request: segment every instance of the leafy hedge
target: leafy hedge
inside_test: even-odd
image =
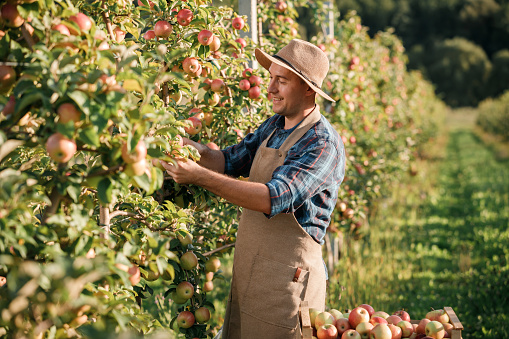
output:
[[[503,140],[509,141],[509,91],[507,91],[496,99],[487,99],[480,104],[478,109],[479,111],[477,119],[477,124],[487,132],[493,134],[501,136]]]

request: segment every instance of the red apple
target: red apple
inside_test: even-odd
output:
[[[349,139],[349,140],[351,144],[355,144],[356,143],[356,139],[355,136],[351,136]]]
[[[240,44],[242,49],[243,49],[247,46],[247,42],[242,38],[238,38],[234,41]]]
[[[144,33],[143,38],[147,40],[152,40],[156,38],[156,35],[154,30],[149,30]]]
[[[181,256],[180,261],[181,267],[186,270],[191,270],[197,267],[198,263],[198,259],[196,255],[191,251],[188,251]]]
[[[17,9],[17,4],[7,3],[2,6],[2,7],[0,11],[1,17],[7,26],[12,27],[20,27],[24,22],[24,20],[20,15]]]
[[[342,334],[341,339],[361,339],[361,337],[359,333],[352,329],[349,329]]]
[[[392,337],[392,333],[388,325],[386,324],[377,324],[371,331],[370,335],[370,339],[391,339]]]
[[[248,91],[249,98],[254,99],[258,99],[261,94],[261,90],[259,86],[252,86]]]
[[[46,149],[50,157],[55,161],[60,163],[64,163],[69,161],[73,156],[76,153],[77,147],[76,143],[61,134],[57,132],[49,137],[46,143]]]
[[[209,309],[205,307],[199,307],[195,312],[195,318],[198,323],[205,323],[210,319],[211,315]]]
[[[237,30],[241,30],[244,27],[245,23],[242,17],[237,17],[232,20],[232,27]]]
[[[334,324],[335,320],[333,316],[328,312],[325,311],[323,312],[318,313],[315,319],[315,325],[314,327],[318,330],[319,327],[323,325],[330,324]]]
[[[255,75],[253,75],[248,78],[250,79],[248,79],[252,87],[253,86],[258,86],[262,83],[262,79],[259,77]]]
[[[213,41],[214,34],[209,30],[205,30],[205,29],[199,32],[197,37],[198,41],[201,45],[207,46],[211,44]]]
[[[393,324],[388,324],[388,326],[392,334],[392,338],[390,339],[401,339],[402,337],[402,329],[399,327]]]
[[[249,81],[250,80],[244,79],[239,82],[239,88],[244,91],[249,90],[251,86]]]
[[[381,317],[375,316],[374,316],[370,318],[369,322],[375,326],[375,325],[380,323],[387,324],[388,324],[387,320]]]
[[[278,1],[275,5],[275,9],[280,12],[282,13],[285,12],[288,6],[287,6],[286,2],[282,1]]]
[[[370,317],[375,313],[375,311],[373,307],[367,304],[362,304],[358,306],[361,307],[362,307],[366,309],[367,310]]]
[[[319,44],[317,47],[324,52],[326,51],[326,48],[324,44]]]
[[[251,68],[247,68],[243,71],[242,76],[247,79],[250,78],[253,74],[253,69]]]
[[[123,41],[125,37],[126,33],[119,27],[115,27],[115,29],[113,30],[115,37],[116,42],[119,43]]]
[[[211,84],[211,90],[214,92],[220,93],[223,92],[226,86],[226,85],[222,79],[214,79]]]
[[[14,113],[15,107],[15,99],[14,95],[9,96],[9,100],[5,105],[1,113],[5,116],[7,116],[13,113]]]
[[[69,36],[71,35],[69,30],[68,27],[62,24],[58,24],[54,26],[53,25],[52,29],[58,31],[63,35]]]
[[[389,324],[393,324],[395,325],[401,321],[403,320],[398,316],[394,315],[390,315],[390,316],[386,318],[386,319]]]
[[[75,123],[79,122],[81,118],[81,112],[71,103],[65,103],[60,105],[57,109],[57,113],[59,116],[59,122],[65,124],[68,122],[72,121]]]
[[[15,83],[16,79],[16,73],[14,69],[10,66],[0,65],[0,93],[6,93],[12,86]]]
[[[193,284],[187,281],[182,281],[177,285],[176,290],[177,295],[183,299],[190,299],[194,294],[194,288]]]
[[[364,322],[369,322],[370,317],[368,311],[364,308],[360,307],[356,307],[350,312],[349,319],[350,324],[352,328],[356,328],[359,323]]]
[[[341,335],[346,331],[351,328],[350,324],[347,318],[340,318],[335,320],[335,325],[338,331],[338,334]]]
[[[199,62],[196,58],[192,57],[188,57],[186,58],[185,58],[182,64],[182,66],[185,72],[189,74],[196,73],[199,68],[200,70],[201,66]]]
[[[144,142],[140,139],[134,149],[132,149],[129,153],[127,142],[124,143],[121,149],[122,160],[123,159],[125,163],[133,163],[138,162],[145,158],[147,154],[147,149]]]
[[[190,135],[194,135],[198,134],[201,130],[202,128],[202,124],[201,120],[193,116],[185,120],[189,121],[190,124],[184,127],[184,130]]]
[[[393,314],[398,316],[403,320],[409,322],[410,322],[411,319],[409,313],[403,310],[399,310],[393,313]]]
[[[158,20],[160,21],[157,21],[154,27],[154,32],[156,36],[162,38],[166,38],[170,36],[173,30],[173,28],[171,24],[167,21],[163,20]]]
[[[320,326],[317,330],[317,339],[336,339],[338,335],[338,331],[334,325],[332,324],[327,324]]]
[[[177,320],[176,320],[179,327],[184,328],[189,328],[194,325],[195,321],[195,317],[192,312],[188,311],[183,311],[177,316]]]
[[[454,328],[454,326],[452,324],[448,323],[444,323],[443,325],[447,335],[449,335],[449,337],[451,337],[452,331]],[[445,334],[444,337],[445,338],[446,338]]]
[[[188,26],[191,22],[193,18],[193,13],[191,10],[187,9],[182,9],[178,12],[177,17],[177,22],[182,26]]]
[[[431,320],[425,318],[421,320],[420,321],[415,331],[416,333],[420,334],[424,334],[426,326]]]
[[[154,7],[154,3],[152,1],[148,1],[150,8],[153,8]],[[138,0],[138,5],[141,6],[145,6],[141,0]]]
[[[213,282],[214,281],[206,281],[204,284],[203,291],[208,292],[212,291],[214,287]]]
[[[400,327],[402,331],[402,337],[406,338],[413,334],[414,333],[414,329],[412,324],[409,321],[403,320],[402,321],[396,324],[396,326]]]
[[[209,48],[211,52],[215,52],[215,51],[219,50],[220,46],[221,46],[221,42],[219,38],[215,34],[213,37],[213,40],[209,46]]]
[[[426,336],[428,336],[434,339],[443,339],[444,337],[445,331],[442,323],[438,321],[434,320],[426,324],[425,331]]]
[[[70,21],[72,21],[77,24],[82,34],[83,33],[89,31],[92,27],[92,22],[90,18],[86,15],[82,13],[77,13],[77,14],[70,17],[69,18]],[[69,29],[71,34],[74,35],[79,35],[80,33],[75,30],[71,28],[72,29]]]
[[[132,285],[135,285],[139,283],[141,279],[141,273],[139,267],[135,264],[133,264],[128,270],[128,274],[130,275],[129,279]]]

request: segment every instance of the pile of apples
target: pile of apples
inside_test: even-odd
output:
[[[418,321],[411,321],[410,315],[405,310],[399,310],[390,315],[383,311],[375,311],[373,307],[367,304],[363,304],[346,313],[342,313],[336,309],[322,312],[313,308],[309,309],[311,324],[313,328],[313,339],[406,339],[435,339],[450,338],[453,329],[453,325],[449,323],[450,319],[444,309],[434,310],[428,312],[424,318]]]

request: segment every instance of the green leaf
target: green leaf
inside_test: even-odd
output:
[[[101,203],[104,204],[108,204],[112,202],[113,182],[108,176],[100,181],[97,188],[98,190],[98,197]]]
[[[86,144],[91,145],[97,147],[101,146],[100,145],[99,135],[98,134],[97,127],[93,126],[90,126],[80,131],[79,135],[79,139],[80,139]]]

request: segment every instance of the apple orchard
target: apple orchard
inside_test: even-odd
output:
[[[196,149],[182,144],[182,135],[217,149],[236,143],[272,114],[270,98],[266,96],[267,71],[251,67],[255,46],[273,54],[293,38],[299,37],[296,8],[307,6],[317,20],[326,16],[321,2],[258,2],[259,40],[257,45],[240,33],[249,30],[246,19],[228,7],[216,7],[202,0],[173,1],[155,0],[7,0],[0,7],[0,332],[11,338],[57,338],[105,336],[122,333],[149,334],[161,329],[189,338],[210,338],[218,329],[209,323],[215,309],[209,294],[221,272],[219,257],[233,248],[237,225],[237,208],[197,186],[177,184],[165,176],[158,160],[172,162],[175,157],[199,159]],[[414,163],[421,145],[434,135],[436,122],[444,107],[418,73],[407,72],[401,42],[388,31],[369,38],[358,17],[351,15],[336,22],[338,33],[334,39],[320,34],[311,40],[331,56],[331,68],[324,90],[337,101],[334,105],[320,102],[322,113],[333,123],[347,148],[347,171],[332,220],[329,238],[342,234],[359,238],[371,206],[403,175],[417,173]],[[163,320],[146,307],[147,300],[153,300],[155,288],[163,289],[170,321]]]

